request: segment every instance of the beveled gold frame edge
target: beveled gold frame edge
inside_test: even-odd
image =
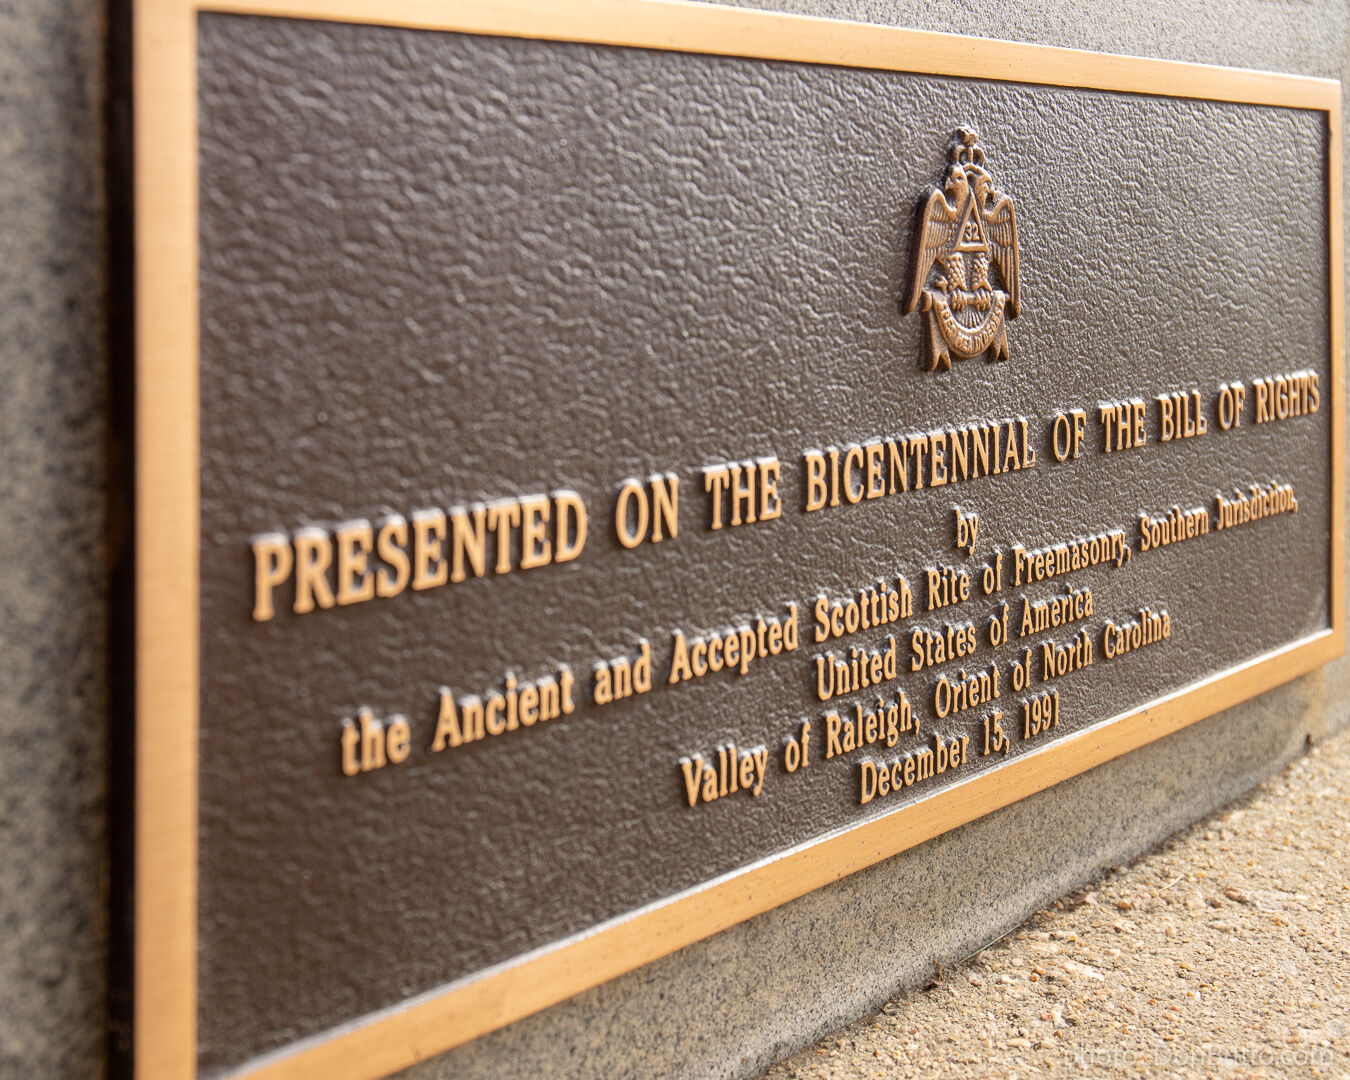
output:
[[[370,1018],[355,1021],[241,1066],[231,1076],[253,1080],[292,1080],[319,1075],[336,1080],[373,1080],[510,1023],[1283,683],[1344,653],[1344,308],[1340,85],[1338,81],[1097,53],[667,0],[384,0],[135,0],[136,415],[136,749],[134,1035],[136,1080],[174,1080],[196,1076],[196,1037],[199,436],[197,370],[196,16],[201,12],[287,17],[663,49],[1321,110],[1328,113],[1331,305],[1332,509],[1331,627],[923,800],[703,886]]]
[[[197,327],[196,11],[190,3],[171,0],[135,0],[132,31],[134,108],[135,380],[135,759],[133,1007],[134,1077],[138,1080],[167,1080],[195,1076],[196,1043],[198,628],[199,557]]]

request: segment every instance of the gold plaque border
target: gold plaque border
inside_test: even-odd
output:
[[[1193,723],[1341,656],[1344,650],[1344,307],[1340,82],[663,0],[151,0],[134,0],[133,24],[135,125],[136,463],[134,1074],[137,1080],[178,1080],[196,1075],[199,486],[196,18],[199,12],[232,13],[618,45],[1310,109],[1327,113],[1328,142],[1332,480],[1331,627],[882,816],[816,840],[425,995],[253,1060],[230,1075],[255,1080],[372,1080],[416,1063],[565,999]]]

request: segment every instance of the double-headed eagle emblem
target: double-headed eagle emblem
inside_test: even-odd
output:
[[[943,189],[930,189],[916,237],[913,276],[903,307],[905,315],[920,307],[925,316],[929,342],[929,370],[950,366],[951,355],[969,359],[992,349],[991,361],[1008,358],[1005,319],[1019,315],[1018,246],[1015,212],[1011,198],[997,190],[984,166],[986,157],[975,131],[961,127],[953,137]]]

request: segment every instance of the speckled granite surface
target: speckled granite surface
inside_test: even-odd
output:
[[[66,0],[0,3],[0,366],[0,439],[5,447],[0,479],[0,742],[0,1077],[98,1077],[103,1070],[107,869],[105,795],[107,704],[105,661],[104,457],[106,385],[104,350],[103,17],[99,5]]]
[[[1350,1066],[1350,990],[1343,977],[1350,950],[1343,929],[1350,900],[1350,852],[1342,841],[1350,813],[1350,731],[1341,731],[1241,798],[1172,837],[1128,867],[1119,867],[1040,911],[1012,934],[927,983],[770,1069],[759,1080],[894,1080],[940,1076],[945,1080],[1001,1080],[1014,1075],[1067,1075],[1098,1080],[1168,1080],[1221,1077],[1267,1080],[1343,1077]]]

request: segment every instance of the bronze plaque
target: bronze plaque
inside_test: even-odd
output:
[[[702,7],[644,3],[382,5],[149,0],[137,21],[138,448],[136,1057],[141,1076],[375,1077],[484,1033],[1305,672],[1342,652],[1342,315],[1339,84]]]

